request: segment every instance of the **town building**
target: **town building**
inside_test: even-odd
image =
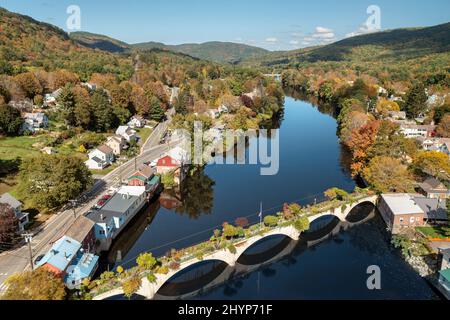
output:
[[[101,145],[103,146],[98,147],[89,153],[89,160],[85,161],[86,166],[90,169],[93,170],[102,170],[109,166],[110,165],[115,161],[114,151],[110,147],[106,145]]]
[[[95,224],[93,221],[84,216],[79,216],[66,232],[65,235],[81,243],[83,249],[88,252],[95,252],[95,243],[96,241],[94,228]]]
[[[131,126],[119,126],[119,128],[115,131],[116,135],[122,136],[128,143],[132,141],[133,140],[137,141],[138,139],[137,132],[134,130],[129,127]]]
[[[18,220],[18,232],[20,233],[24,231],[26,226],[29,222],[29,214],[27,213],[22,212],[22,203],[15,198],[10,194],[8,193],[4,193],[0,198],[0,202],[1,204],[5,204],[9,206],[13,209],[15,215]]]
[[[435,178],[429,178],[424,181],[424,182],[419,184],[419,189],[422,194],[429,198],[446,199],[450,198],[450,193],[447,187],[441,182]]]
[[[148,196],[145,187],[127,186],[122,186],[113,197],[111,197],[101,209],[93,211],[86,216],[95,223],[95,236],[99,245],[98,245],[97,249],[101,251],[107,251],[110,247],[113,241],[133,218],[144,206],[146,204]]]
[[[435,136],[436,125],[427,125],[405,124],[401,124],[400,127],[402,133],[408,138],[417,138],[421,137],[426,138]]]
[[[423,226],[425,223],[426,218],[425,213],[417,203],[414,198],[417,195],[403,194],[383,194],[380,198],[378,208],[386,224],[393,234],[396,234],[400,232],[405,228]]]
[[[450,156],[450,138],[424,138],[420,137],[422,138],[418,138],[418,140],[421,144],[424,150],[428,151],[432,151],[441,152],[449,156]]]
[[[55,107],[57,104],[57,100],[61,94],[62,92],[62,88],[60,88],[49,94],[45,94],[44,99],[43,106],[46,107]]]
[[[129,127],[134,128],[142,128],[146,125],[146,121],[143,117],[139,116],[133,116],[129,122],[127,124]]]
[[[84,250],[81,243],[67,236],[64,236],[60,239],[59,239],[38,263],[37,267],[45,268],[59,277],[61,277],[68,288],[71,289],[78,288],[84,279],[91,278],[94,274],[98,266],[98,261],[99,257]]]
[[[160,177],[155,175],[154,169],[149,166],[144,166],[128,178],[128,186],[136,186],[145,187],[146,191],[149,195],[153,195],[159,186],[160,184]]]
[[[48,118],[45,113],[40,112],[38,113],[26,113],[22,116],[24,121],[22,127],[22,132],[28,131],[32,133],[39,131],[43,129],[48,128],[48,124],[49,124]]]
[[[118,135],[113,135],[115,136],[108,137],[107,140],[106,145],[112,149],[115,156],[120,156],[122,152],[128,148],[128,146],[125,140],[122,136]]]
[[[406,120],[407,118],[406,112],[404,111],[390,111],[388,114],[390,119],[395,120]]]
[[[184,149],[180,147],[176,147],[170,151],[163,157],[158,160],[156,168],[159,175],[163,175],[168,173],[173,172],[174,176],[174,180],[175,184],[180,185],[186,176],[187,173],[186,170],[188,162],[188,153]]]
[[[448,223],[448,219],[447,208],[446,200],[434,198],[418,197],[414,197],[414,200],[418,206],[422,209],[425,215],[425,219],[428,224],[441,224]]]

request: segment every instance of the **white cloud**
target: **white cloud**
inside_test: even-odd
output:
[[[265,41],[269,43],[277,43],[278,41],[278,39],[274,37],[268,37],[270,38],[266,38]]]
[[[315,32],[318,34],[323,33],[327,34],[328,33],[333,33],[333,30],[328,28],[318,26],[317,28],[316,26]]]
[[[312,35],[313,38],[326,39],[330,39],[335,37],[335,34],[332,32],[328,32],[330,33],[316,33]]]
[[[241,37],[237,37],[236,39],[235,37],[235,41],[240,42],[244,41],[243,40]]]
[[[357,30],[347,34],[346,35],[345,37],[347,38],[356,36],[361,35],[372,33],[380,31],[380,30],[369,27],[368,27],[366,23],[364,23]]]
[[[292,45],[298,45],[299,43],[299,41],[297,40],[291,40],[289,43]]]

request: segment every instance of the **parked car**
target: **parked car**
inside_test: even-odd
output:
[[[36,265],[43,259],[45,255],[43,254],[39,255],[34,261],[35,266]]]

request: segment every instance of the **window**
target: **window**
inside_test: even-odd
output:
[[[400,224],[403,224],[404,222],[404,218],[400,218]]]
[[[410,220],[410,224],[414,224],[416,220],[415,217],[411,217]]]

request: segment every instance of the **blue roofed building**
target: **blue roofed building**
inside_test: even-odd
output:
[[[63,279],[68,288],[72,289],[78,287],[84,279],[92,277],[98,266],[98,261],[99,257],[84,250],[81,243],[67,236],[65,236],[58,240],[39,262],[36,266],[45,268]]]

